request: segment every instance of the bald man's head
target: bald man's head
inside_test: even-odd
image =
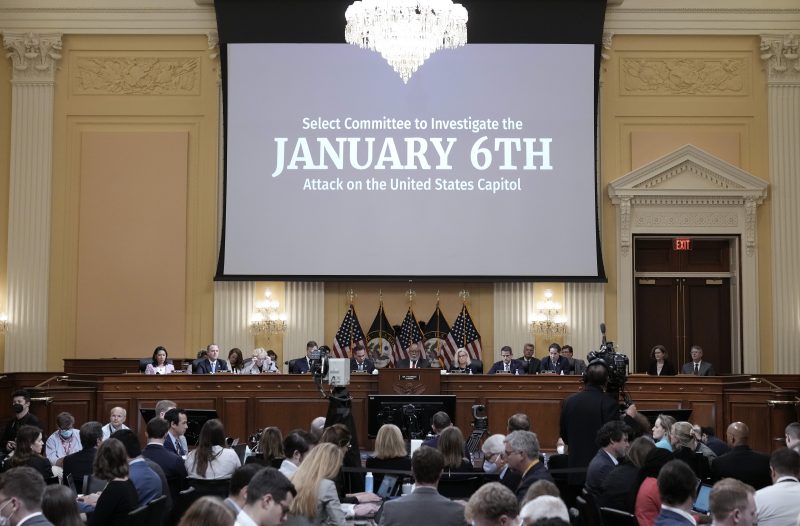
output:
[[[747,445],[749,438],[749,429],[747,425],[742,422],[734,422],[728,426],[726,433],[727,442],[732,446]]]

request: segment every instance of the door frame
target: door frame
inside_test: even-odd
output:
[[[741,290],[734,297],[739,298],[741,327],[733,334],[732,342],[738,342],[738,354],[731,357],[732,373],[760,373],[758,282],[758,271],[756,209],[766,198],[768,183],[692,145],[686,145],[623,176],[608,184],[608,194],[616,210],[616,238],[613,249],[617,256],[617,314],[618,318],[617,337],[621,352],[634,349],[634,276],[632,238],[634,234],[670,235],[687,237],[704,235],[735,236],[740,239],[738,280]]]

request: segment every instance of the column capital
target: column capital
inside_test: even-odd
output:
[[[13,75],[12,82],[54,82],[55,76],[56,62],[61,59],[62,42],[60,33],[3,33],[3,45],[8,52],[6,56],[12,60],[13,68]]]
[[[800,42],[798,35],[775,36],[762,34],[760,48],[760,57],[767,67],[768,84],[783,84],[800,86],[800,59],[798,53]]]

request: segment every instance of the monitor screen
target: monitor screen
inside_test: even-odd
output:
[[[368,395],[368,435],[372,438],[376,436],[381,425],[390,423],[398,426],[406,439],[423,439],[431,430],[431,421],[434,414],[440,411],[446,412],[450,417],[451,421],[455,421],[456,395]]]

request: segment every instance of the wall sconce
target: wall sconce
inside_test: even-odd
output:
[[[545,289],[544,294],[545,300],[537,303],[537,313],[533,315],[529,321],[529,330],[532,334],[552,337],[565,334],[567,318],[560,314],[562,306],[561,304],[552,300],[553,294],[552,289]]]
[[[259,334],[265,334],[268,336],[285,333],[287,326],[287,315],[278,311],[280,304],[277,300],[272,299],[272,293],[270,289],[265,289],[265,300],[256,303],[255,311],[252,315],[250,325],[253,332]]]

